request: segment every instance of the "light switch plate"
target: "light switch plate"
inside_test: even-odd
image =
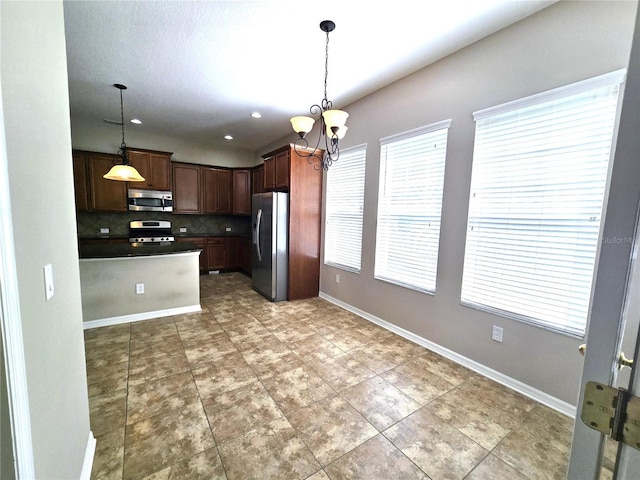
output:
[[[179,230],[180,233],[185,233],[187,232],[187,228],[185,227],[180,227]]]
[[[46,301],[48,301],[53,297],[54,293],[54,287],[53,278],[52,265],[48,263],[43,269],[44,273],[45,293]]]
[[[230,232],[232,230],[231,227],[226,227],[226,232]]]
[[[103,234],[108,234],[110,233],[110,229],[108,228],[100,228],[100,233]]]
[[[143,294],[144,292],[144,283],[140,283],[136,284],[136,294]]]

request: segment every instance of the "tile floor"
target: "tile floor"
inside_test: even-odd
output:
[[[572,428],[572,420],[319,298],[292,302],[269,303],[251,289],[248,277],[238,273],[201,277],[202,312],[85,331],[91,424],[97,443],[92,479],[321,479],[451,479],[486,480],[565,479]]]

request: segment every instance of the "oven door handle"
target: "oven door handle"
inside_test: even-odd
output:
[[[258,261],[262,263],[262,258],[260,245],[261,241],[261,231],[260,233],[261,228],[262,214],[262,209],[258,209],[258,211],[256,217],[256,252],[258,257]]]

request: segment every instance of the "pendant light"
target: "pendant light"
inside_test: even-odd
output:
[[[145,180],[135,168],[129,164],[127,149],[125,142],[124,127],[124,121],[123,98],[122,91],[127,89],[126,85],[118,84],[114,84],[114,87],[120,90],[121,115],[122,137],[122,142],[120,148],[117,153],[122,159],[122,164],[117,164],[112,167],[107,174],[102,177],[109,180],[133,182],[141,182]]]
[[[341,110],[334,110],[331,102],[327,98],[328,56],[329,33],[335,29],[335,22],[328,20],[320,22],[320,29],[326,33],[324,89],[324,97],[320,105],[316,104],[310,107],[310,113],[319,117],[321,124],[317,142],[313,151],[309,152],[306,134],[311,131],[316,119],[308,116],[297,116],[290,119],[293,129],[299,136],[294,145],[294,149],[299,156],[306,157],[309,164],[313,164],[315,169],[327,171],[333,162],[339,159],[339,140],[343,138],[348,128],[345,124],[349,114]],[[324,140],[324,154],[320,154],[319,148],[322,137]]]

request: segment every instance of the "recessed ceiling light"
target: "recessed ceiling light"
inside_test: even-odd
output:
[[[262,118],[262,115],[258,112],[253,112],[249,115],[253,118],[257,119]]]
[[[223,137],[227,140],[233,140],[233,136],[228,134]]]
[[[134,118],[130,120],[130,123],[138,125],[142,124],[142,121],[136,118]]]

